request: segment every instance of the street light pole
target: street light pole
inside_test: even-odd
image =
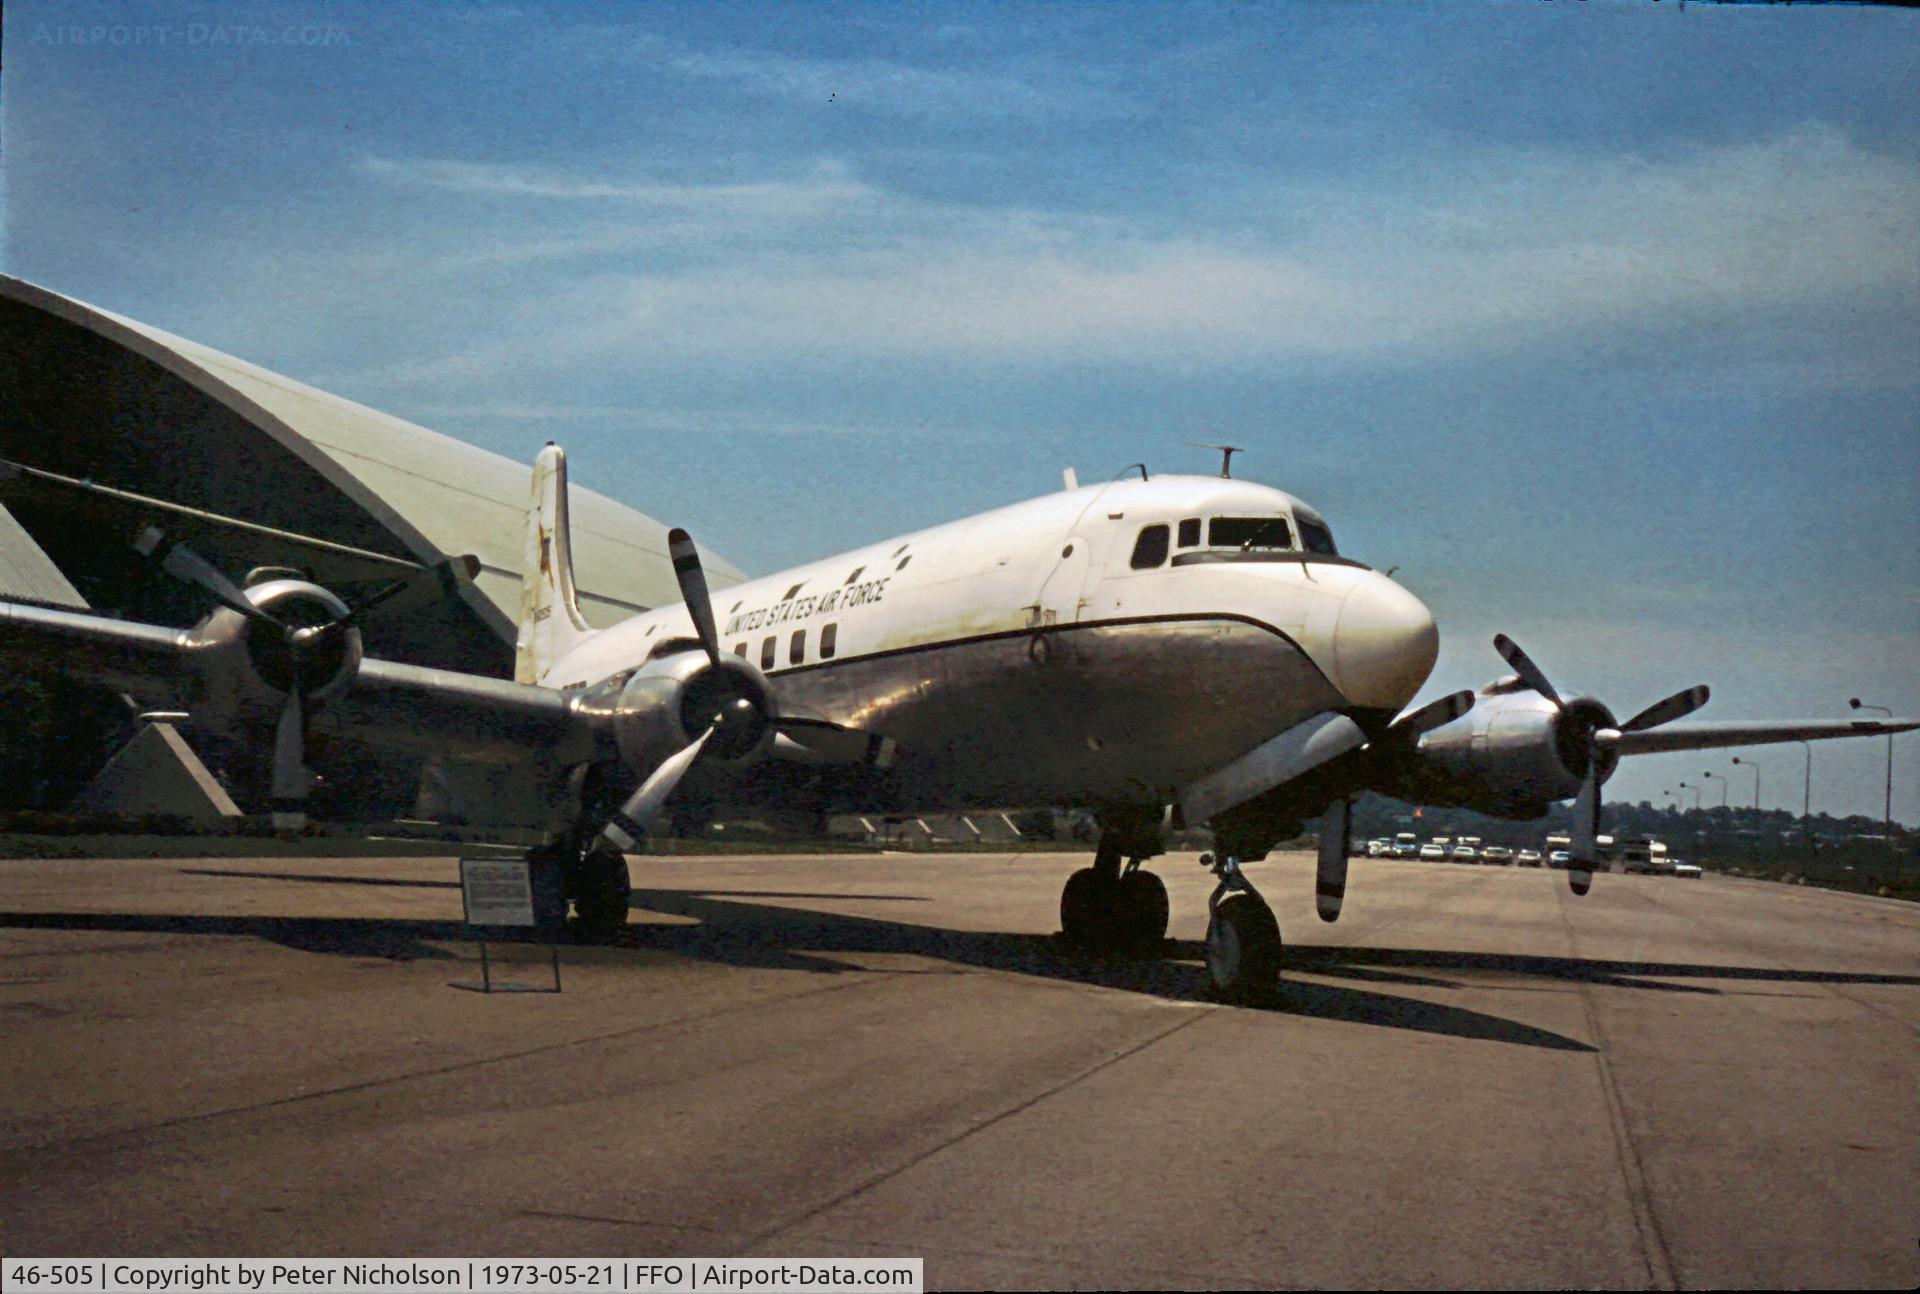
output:
[[[1721,781],[1723,785],[1723,791],[1722,808],[1727,807],[1728,780],[1722,775],[1713,774],[1710,770],[1703,773],[1703,777],[1708,778],[1713,778]]]
[[[1885,808],[1885,822],[1889,846],[1893,844],[1894,832],[1891,814],[1891,780],[1893,753],[1893,735],[1889,732],[1887,740]],[[1850,707],[1856,710],[1866,709],[1878,711],[1892,718],[1894,713],[1887,707],[1865,704],[1858,697],[1850,699]]]
[[[1761,788],[1761,767],[1751,760],[1744,761],[1736,755],[1731,762],[1736,765],[1743,765],[1752,769],[1755,780],[1754,807],[1757,813],[1760,809]]]
[[[1807,851],[1810,857],[1814,851],[1812,828],[1810,813],[1811,763],[1812,746],[1810,741],[1801,741],[1805,751],[1806,766],[1803,800],[1802,828],[1806,838]]]

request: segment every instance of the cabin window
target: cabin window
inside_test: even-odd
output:
[[[1291,529],[1285,517],[1217,517],[1210,521],[1208,532],[1208,547],[1219,549],[1246,550],[1284,550],[1294,548]]]
[[[1304,516],[1298,516],[1297,520],[1303,544],[1308,551],[1329,555],[1338,555],[1331,532],[1324,523]]]
[[[837,645],[837,622],[824,625],[821,629],[819,643],[819,652],[822,659],[832,658],[835,654]]]
[[[1180,521],[1178,531],[1178,547],[1183,548],[1197,547],[1201,540],[1201,522],[1199,518],[1190,518]]]
[[[747,656],[748,648],[748,643],[744,640],[735,644],[733,651],[736,656],[743,659]]]
[[[791,635],[789,649],[789,664],[796,665],[803,663],[805,659],[805,630],[798,630]]]
[[[772,668],[776,662],[777,641],[775,637],[769,636],[763,640],[760,652],[760,666],[763,670]]]
[[[1160,567],[1166,559],[1169,548],[1170,528],[1165,524],[1155,524],[1143,528],[1139,534],[1131,559],[1131,566],[1135,569],[1148,569]]]

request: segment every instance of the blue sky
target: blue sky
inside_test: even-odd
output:
[[[1436,610],[1445,643],[1430,694],[1501,673],[1488,642],[1502,629],[1526,644],[1562,687],[1593,691],[1623,715],[1696,680],[1716,690],[1705,718],[1844,716],[1849,695],[1920,714],[1920,16],[1878,9],[1609,3],[1104,5],[177,3],[14,3],[4,9],[4,269],[518,458],[552,437],[568,445],[577,478],[695,534],[755,573],[1056,488],[1063,465],[1095,480],[1143,458],[1156,470],[1210,470],[1194,439],[1247,445],[1240,471],[1305,496],[1329,515],[1347,552],[1389,567]],[[1879,813],[1884,743],[1825,745],[1814,759],[1815,808]],[[1628,761],[1609,793],[1640,800],[1713,767],[1750,800],[1751,774],[1692,754]],[[1799,803],[1801,748],[1759,751],[1767,803]],[[1896,745],[1896,815],[1920,821],[1920,739]]]

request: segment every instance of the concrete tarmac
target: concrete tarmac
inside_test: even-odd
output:
[[[1560,873],[1357,859],[1342,921],[1313,917],[1311,858],[1284,855],[1247,868],[1275,906],[1289,944],[1286,990],[1274,1008],[1240,1008],[1206,1001],[1199,953],[1211,880],[1188,854],[1157,860],[1175,909],[1167,957],[1143,964],[1078,958],[1056,944],[1058,891],[1078,856],[913,855],[635,859],[634,937],[623,947],[562,949],[562,994],[478,994],[477,948],[464,940],[452,859],[0,861],[0,1241],[9,1255],[921,1255],[930,1287],[1913,1287],[1920,1282],[1920,908],[1889,901],[1749,882],[1604,875],[1578,900]],[[494,963],[512,981],[537,985],[548,972],[533,948],[508,948]]]

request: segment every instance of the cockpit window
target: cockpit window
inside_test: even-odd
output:
[[[1166,559],[1169,549],[1170,530],[1166,524],[1155,524],[1143,528],[1139,534],[1131,559],[1131,566],[1135,569],[1148,569],[1160,567]]]
[[[1285,517],[1247,518],[1216,517],[1210,521],[1208,529],[1208,546],[1215,549],[1248,550],[1286,550],[1294,547],[1290,528]]]
[[[1201,522],[1199,518],[1190,518],[1180,521],[1178,529],[1178,546],[1182,548],[1188,548],[1197,547],[1200,543],[1201,529]]]
[[[1297,519],[1304,547],[1311,552],[1329,555],[1337,555],[1335,544],[1329,529],[1323,522],[1298,515]]]

